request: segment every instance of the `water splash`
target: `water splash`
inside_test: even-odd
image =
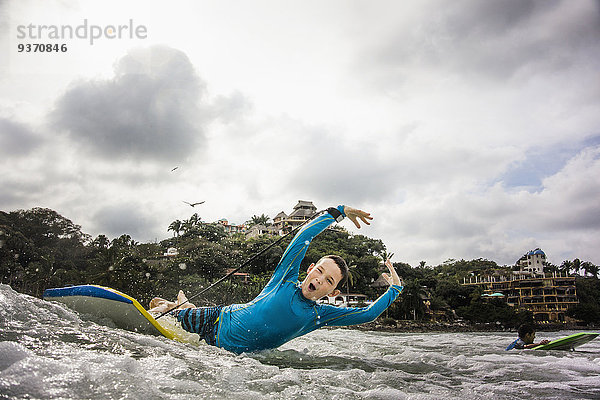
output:
[[[146,399],[200,399],[204,398],[247,399],[329,398],[334,399],[481,399],[552,398],[591,399],[600,397],[600,341],[596,340],[581,347],[579,352],[504,351],[504,347],[514,339],[507,333],[441,333],[429,334],[365,332],[347,329],[322,329],[288,343],[276,350],[238,355],[203,344],[181,343],[164,338],[139,334],[102,325],[87,316],[78,314],[58,304],[19,294],[6,285],[0,285],[0,398],[89,399],[123,398]],[[560,337],[573,332],[558,332],[539,336],[546,338]]]

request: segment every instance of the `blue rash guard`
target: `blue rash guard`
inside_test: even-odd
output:
[[[285,251],[269,282],[256,298],[245,304],[235,304],[223,307],[219,315],[215,346],[237,353],[255,351],[277,347],[293,339],[325,326],[342,326],[360,324],[374,320],[394,301],[402,290],[402,286],[393,285],[370,306],[361,308],[345,308],[319,304],[303,297],[298,279],[300,265],[312,239],[335,221],[334,217],[329,213],[325,213],[310,222],[298,232]],[[343,205],[336,208],[345,216]]]
[[[508,351],[514,349],[524,349],[526,345],[526,343],[520,338],[518,338],[508,346],[505,350]]]

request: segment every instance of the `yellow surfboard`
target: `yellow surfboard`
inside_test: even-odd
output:
[[[60,302],[79,313],[92,315],[95,317],[106,318],[113,322],[116,327],[131,331],[155,335],[161,335],[169,339],[190,343],[197,342],[198,335],[187,333],[175,323],[166,316],[161,319],[161,324],[147,311],[142,307],[138,301],[130,296],[112,288],[94,285],[80,285],[61,288],[46,289],[42,297],[46,300]]]

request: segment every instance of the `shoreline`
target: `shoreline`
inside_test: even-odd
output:
[[[446,333],[461,332],[516,332],[517,328],[510,328],[494,323],[482,323],[454,322],[435,322],[403,321],[401,320],[392,325],[388,324],[383,324],[377,321],[359,325],[345,327],[345,328],[366,331],[394,332],[395,333],[412,332],[417,333],[440,332]],[[553,332],[565,330],[577,330],[581,331],[585,330],[596,331],[600,331],[600,326],[584,326],[571,323],[572,324],[568,324],[540,324],[536,325],[538,332]]]

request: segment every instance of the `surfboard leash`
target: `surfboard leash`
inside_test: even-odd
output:
[[[274,246],[278,244],[286,238],[297,231],[309,222],[315,217],[327,211],[328,210],[322,210],[313,214],[313,215],[300,225],[293,229],[289,232],[257,253],[253,256],[221,278],[216,281],[206,288],[197,293],[189,298],[185,302],[176,305],[170,309],[162,313],[154,319],[156,320],[173,311],[177,309],[181,306],[191,301],[212,288],[230,277],[238,271],[249,264],[268,250]]]

